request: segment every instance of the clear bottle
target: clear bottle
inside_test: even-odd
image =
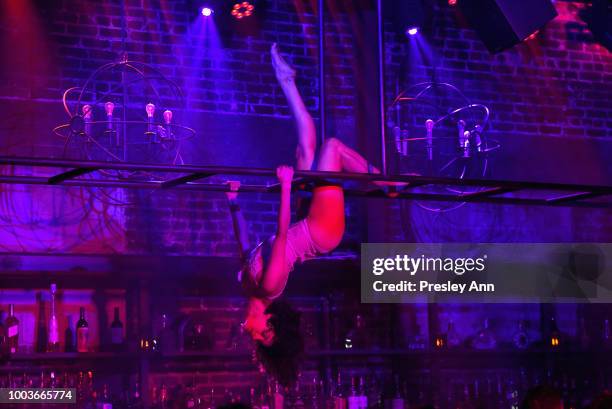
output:
[[[85,308],[80,306],[80,317],[77,323],[77,352],[89,352],[89,330],[88,323],[85,317]]]
[[[488,349],[493,349],[497,346],[497,342],[492,332],[489,327],[489,321],[485,318],[482,329],[477,333],[472,341],[472,347],[475,349],[487,350]]]
[[[56,296],[57,287],[55,283],[52,283],[50,287],[51,299],[51,312],[49,320],[49,332],[47,352],[60,352],[59,331],[59,327],[56,312],[55,296]]]
[[[19,348],[19,321],[14,314],[14,304],[9,304],[9,315],[7,318],[5,323],[8,343],[8,352],[11,354],[17,353]]]

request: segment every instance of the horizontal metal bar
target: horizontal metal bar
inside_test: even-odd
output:
[[[612,208],[612,202],[607,203],[589,202],[551,202],[541,199],[485,196],[467,197],[451,194],[418,193],[402,191],[394,192],[390,195],[381,190],[374,190],[344,189],[346,196],[391,198],[421,200],[459,202],[493,203],[500,204],[537,205],[558,206],[571,206],[595,208]],[[155,189],[162,189],[162,182],[156,181],[136,181],[89,179],[70,179],[59,185],[48,185],[48,178],[31,176],[5,176],[0,176],[0,183],[24,184],[54,186],[85,187],[114,188]],[[229,186],[225,184],[193,183],[187,183],[176,186],[177,190],[200,191],[209,191],[224,192],[229,191]],[[239,192],[250,192],[269,193],[269,186],[263,185],[240,185]]]
[[[490,187],[502,187],[511,189],[554,190],[576,192],[589,191],[595,193],[612,194],[612,186],[564,184],[540,182],[463,179],[443,177],[436,177],[409,175],[397,175],[383,176],[375,174],[369,174],[338,172],[312,171],[295,171],[295,177],[305,177],[313,180],[330,179],[334,180],[385,181],[407,182],[435,185]],[[0,157],[0,164],[26,166],[75,168],[88,167],[106,170],[120,170],[154,172],[185,173],[209,173],[229,175],[242,175],[276,177],[275,169],[216,166],[170,165],[161,165],[126,163],[81,161],[17,157]]]
[[[62,182],[85,174],[90,173],[97,170],[96,168],[75,168],[68,171],[63,172],[48,178],[48,184],[57,184]]]
[[[502,187],[495,187],[493,188],[487,189],[479,191],[467,193],[461,193],[461,197],[465,198],[472,197],[470,198],[479,197],[490,196],[502,194],[517,191],[521,189],[506,188]]]
[[[214,175],[214,173],[191,173],[191,174],[179,177],[165,181],[161,182],[161,188],[169,188],[174,187],[179,185],[209,177]]]
[[[568,202],[572,201],[585,199],[597,197],[603,194],[599,192],[580,192],[578,193],[570,194],[547,199],[548,203],[553,203]]]

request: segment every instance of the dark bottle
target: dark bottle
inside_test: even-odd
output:
[[[119,317],[119,308],[115,306],[114,311],[114,319],[111,325],[111,343],[114,349],[116,350],[120,349],[124,342],[123,331],[123,325]]]
[[[88,323],[85,318],[85,311],[84,307],[80,307],[80,317],[77,323],[77,352],[88,352],[88,344],[89,332]]]
[[[48,346],[48,331],[46,325],[46,316],[45,303],[42,297],[42,293],[37,296],[39,303],[39,310],[37,322],[37,334],[36,351],[40,353],[47,352]]]
[[[19,324],[19,320],[15,317],[14,312],[14,304],[9,304],[9,315],[5,323],[7,340],[8,342],[8,352],[11,354],[16,353],[18,350]]]
[[[72,315],[68,315],[67,320],[67,326],[65,332],[65,352],[75,352],[76,350],[75,333],[73,329],[73,319]]]
[[[4,325],[4,311],[0,311],[0,362],[8,353],[8,342]]]

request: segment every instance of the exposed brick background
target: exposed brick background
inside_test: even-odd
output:
[[[197,137],[182,148],[187,163],[270,167],[293,160],[295,133],[285,99],[274,77],[267,50],[276,41],[289,62],[298,70],[297,84],[311,113],[318,121],[317,24],[312,0],[274,0],[269,2],[259,35],[212,38],[190,2],[165,0],[85,1],[60,0],[53,2],[5,1],[0,8],[0,51],[4,57],[0,69],[0,153],[61,158],[64,144],[49,129],[68,120],[59,102],[64,89],[82,85],[96,68],[118,59],[125,50],[130,58],[150,64],[181,87],[185,94],[185,107],[170,98],[165,87],[159,105],[175,109],[175,120],[197,129]],[[422,81],[447,81],[462,89],[472,102],[486,104],[493,110],[488,135],[504,142],[490,169],[491,177],[582,183],[610,183],[612,172],[611,112],[610,95],[612,64],[611,54],[593,40],[580,15],[584,3],[556,1],[559,16],[534,39],[497,55],[490,55],[457,11],[441,0],[433,2],[433,23],[423,31],[418,41],[431,56],[426,60],[415,50],[415,42],[395,33],[391,24],[386,25],[386,80],[387,102],[403,87]],[[125,253],[235,256],[235,244],[223,194],[170,192],[159,193],[110,191],[104,194],[132,203],[127,206],[112,206],[102,192],[83,189],[54,190],[3,185],[0,189],[0,249],[9,252]],[[612,214],[608,211],[484,205],[468,205],[449,213],[431,213],[412,202],[370,201],[348,200],[348,232],[343,248],[353,249],[361,241],[535,241],[611,241]],[[375,98],[363,90],[364,76],[375,62],[357,59],[364,36],[354,19],[355,3],[330,1],[326,23],[327,132],[360,149],[375,164],[379,160],[363,138],[376,145],[378,136],[363,135],[364,99]],[[539,305],[504,308],[473,306],[440,308],[441,322],[463,318],[462,336],[473,335],[486,315],[492,319],[494,329],[501,338],[509,338],[519,318],[531,321],[533,338],[538,338]],[[253,243],[275,232],[277,196],[244,194],[244,212],[251,225],[250,235]],[[239,317],[240,302],[224,298],[218,310],[214,310],[215,300],[206,300],[205,307],[217,313],[212,325],[220,348]],[[258,370],[252,364],[239,373],[221,370],[196,375],[196,382],[218,384],[223,387],[249,387]],[[570,336],[576,336],[576,306],[557,306],[561,329]],[[36,322],[32,296],[1,293],[1,304],[21,299],[25,322]],[[399,312],[402,324],[416,314],[425,333],[428,314],[426,306],[409,306]],[[193,382],[193,374],[159,372],[149,384]],[[151,93],[130,96],[135,117],[142,118]],[[116,77],[108,76],[91,83],[96,92],[107,93]],[[195,315],[202,314],[195,300],[182,300],[181,311]],[[350,298],[341,319],[350,320],[357,308]],[[310,299],[299,306],[309,315],[317,301]],[[368,308],[374,326],[382,314]],[[386,323],[377,328],[380,334],[390,328]],[[403,341],[402,332],[395,341],[401,346]],[[397,330],[411,332],[408,325]],[[377,118],[371,111],[367,119]]]

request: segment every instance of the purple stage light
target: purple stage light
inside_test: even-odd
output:
[[[406,30],[406,34],[412,36],[416,35],[418,32],[418,27],[412,27]]]
[[[206,17],[208,17],[212,15],[213,14],[213,10],[211,8],[207,7],[202,7],[201,12],[202,15]]]

